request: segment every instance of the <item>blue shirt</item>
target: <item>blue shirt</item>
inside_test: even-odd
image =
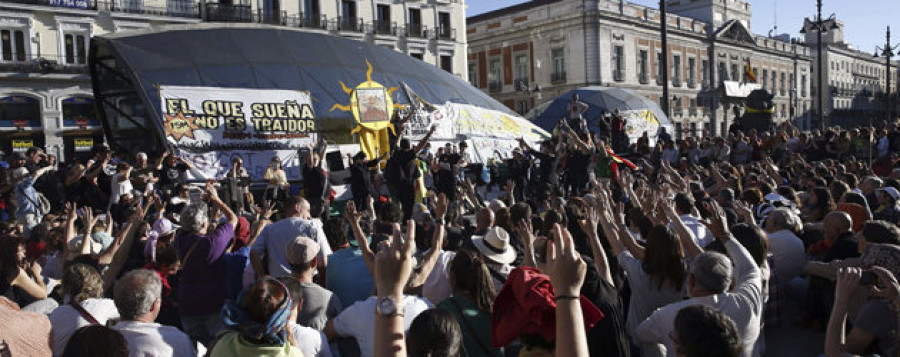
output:
[[[246,246],[225,255],[225,259],[227,282],[228,298],[233,301],[237,301],[237,297],[243,288],[243,274],[249,262],[250,248]]]
[[[373,295],[374,289],[374,281],[366,265],[359,248],[353,246],[340,250],[330,255],[328,259],[329,263],[326,272],[327,276],[326,283],[326,288],[334,293],[339,299],[344,306],[349,306],[358,301],[362,301]]]
[[[34,180],[33,176],[29,175],[16,185],[14,194],[18,207],[16,214],[17,218],[25,217],[28,214],[33,214],[37,216],[38,222],[40,219],[40,213],[35,205],[38,202],[37,191],[33,188]]]
[[[317,242],[320,247],[318,255],[320,263],[332,252],[320,222],[316,220],[306,220],[294,217],[289,217],[268,225],[264,228],[250,249],[261,253],[268,258],[268,275],[275,277],[291,275],[291,271],[285,256],[287,244],[299,236],[305,236]]]

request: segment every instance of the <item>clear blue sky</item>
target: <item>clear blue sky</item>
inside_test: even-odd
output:
[[[823,0],[823,16],[826,17],[833,13],[844,23],[845,41],[862,51],[873,52],[876,45],[881,46],[885,43],[885,26],[892,26],[892,45],[900,42],[900,0]],[[751,0],[752,20],[751,26],[754,33],[764,35],[777,24],[779,33],[789,33],[793,37],[801,37],[799,31],[802,26],[804,17],[814,17],[816,10],[816,0]],[[523,0],[467,0],[468,5],[467,16],[478,14],[524,2]],[[631,0],[632,3],[658,8],[659,0]],[[774,21],[777,10],[777,23]]]

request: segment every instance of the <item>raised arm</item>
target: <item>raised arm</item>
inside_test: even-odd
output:
[[[354,201],[349,201],[345,207],[343,217],[350,226],[353,235],[361,252],[365,262],[370,272],[374,272],[374,264],[375,256],[369,246],[364,233],[361,228],[359,222],[361,218],[361,214],[357,212]]]
[[[433,269],[441,253],[445,234],[445,228],[443,224],[436,224],[433,234],[431,247],[426,253],[419,273],[417,273],[413,281],[409,286],[413,288],[421,287]],[[435,202],[435,206],[433,211],[436,219],[442,222],[446,213],[449,201],[445,194],[441,194]]]
[[[693,258],[704,252],[704,248],[700,247],[693,232],[689,229],[687,227],[676,212],[673,205],[669,204],[663,204],[660,206],[664,207],[664,211],[668,219],[672,224],[677,235],[682,245],[687,251],[689,255]]]
[[[605,251],[598,237],[598,222],[602,219],[606,219],[600,217],[598,207],[592,205],[588,210],[586,219],[579,222],[581,228],[587,236],[590,243],[595,264],[601,277],[610,285],[615,285],[610,272],[609,262],[608,262]]]
[[[586,265],[575,249],[571,234],[558,224],[554,228],[554,239],[552,244],[548,243],[547,256],[547,262],[542,271],[548,275],[555,292],[556,310],[556,341],[555,356],[576,357],[589,357],[583,314],[579,297],[586,273]]]
[[[436,125],[432,125],[429,131],[426,135],[426,136],[421,139],[418,144],[414,147],[413,151],[416,155],[417,154],[423,150],[427,144],[430,138],[435,131],[437,127]]]

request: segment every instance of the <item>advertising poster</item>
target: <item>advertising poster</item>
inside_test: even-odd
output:
[[[288,177],[299,177],[301,170],[297,156],[298,150],[313,142],[312,135],[316,132],[315,118],[310,93],[305,91],[200,87],[162,86],[159,91],[166,140],[179,150],[178,154],[193,164],[204,177],[192,177],[196,179],[223,177],[230,168],[232,157],[241,156],[252,179],[261,180],[264,172],[273,156],[280,157]]]

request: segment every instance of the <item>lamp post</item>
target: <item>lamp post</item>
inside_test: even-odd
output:
[[[824,131],[826,127],[824,112],[823,87],[824,87],[822,71],[823,71],[822,58],[822,33],[832,29],[837,29],[838,25],[836,24],[835,15],[831,14],[827,19],[822,19],[822,0],[817,0],[817,14],[815,21],[811,21],[806,17],[803,29],[799,32],[804,34],[809,30],[817,31],[817,115],[820,128]]]
[[[876,46],[874,57],[884,56],[885,58],[886,71],[885,75],[886,81],[886,98],[887,108],[886,112],[887,116],[886,118],[889,123],[892,119],[892,113],[893,105],[891,95],[891,60],[895,54],[895,51],[900,47],[900,43],[896,44],[892,46],[890,38],[890,28],[888,25],[886,33],[886,41],[884,47]]]
[[[667,0],[660,0],[660,24],[662,52],[662,59],[660,64],[662,68],[663,94],[663,98],[669,98],[669,93],[668,74],[669,68],[667,38],[667,17],[666,19],[667,11],[666,6]],[[664,106],[662,109],[667,117],[671,116],[668,100],[663,101]]]

